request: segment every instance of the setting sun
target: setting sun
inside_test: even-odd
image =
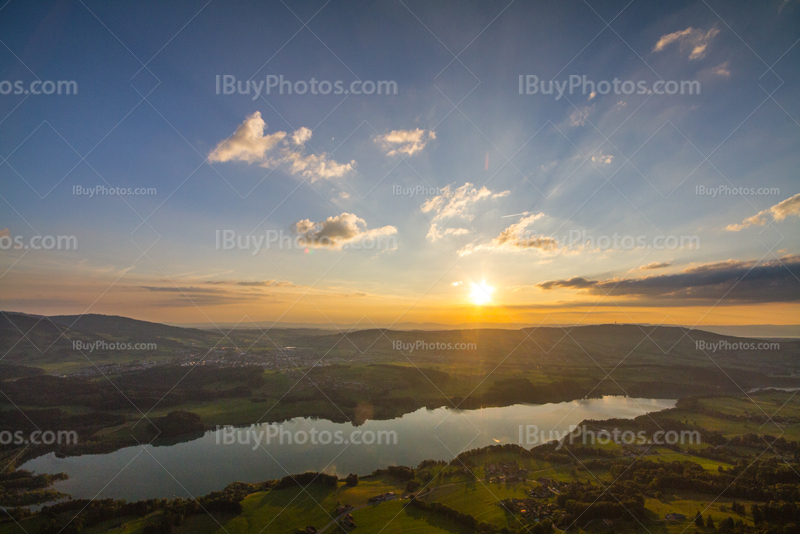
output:
[[[485,281],[482,281],[478,284],[472,284],[471,289],[470,298],[474,304],[480,306],[489,303],[491,300],[491,295],[495,288],[487,285]]]

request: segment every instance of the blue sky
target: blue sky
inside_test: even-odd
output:
[[[0,94],[0,228],[7,239],[75,235],[77,250],[0,249],[0,308],[35,313],[111,313],[169,322],[263,321],[391,324],[396,321],[540,323],[557,322],[797,323],[800,268],[798,254],[800,135],[798,2],[522,2],[192,2],[169,3],[25,2],[10,0],[0,11],[0,82],[76,81],[78,94]],[[216,94],[218,76],[261,83],[273,75],[289,81],[395,82],[397,94]],[[695,82],[700,94],[587,94],[581,89],[565,95],[520,94],[520,75],[541,80],[631,81],[651,90],[658,81]],[[301,240],[299,249],[218,250],[216,234],[228,230],[242,236],[281,232]],[[148,195],[75,195],[75,187],[154,188]],[[664,237],[685,241],[683,246],[650,246]],[[375,237],[379,248],[363,247],[364,239]]]

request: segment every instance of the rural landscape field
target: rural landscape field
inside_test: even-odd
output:
[[[406,534],[792,534],[800,532],[800,8],[798,0],[644,2],[640,0],[356,1],[313,0],[47,1],[0,0],[0,534]]]

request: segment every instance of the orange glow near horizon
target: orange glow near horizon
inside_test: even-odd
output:
[[[212,286],[216,301],[208,305],[193,294],[188,299],[179,291],[148,291],[145,286],[200,288],[207,292],[203,279],[176,279],[172,284],[130,270],[121,279],[119,273],[93,273],[89,276],[55,276],[51,271],[38,278],[38,293],[49,296],[47,301],[29,299],[35,273],[28,271],[12,272],[4,277],[6,311],[46,315],[70,315],[88,313],[124,316],[147,321],[175,324],[234,324],[251,321],[329,325],[333,323],[347,325],[372,323],[378,326],[432,323],[444,325],[503,324],[507,327],[521,326],[614,323],[634,323],[696,325],[800,324],[800,304],[794,302],[705,306],[643,306],[634,299],[590,299],[585,296],[515,288],[504,285],[500,278],[477,279],[474,285],[467,281],[455,287],[449,283],[439,291],[432,290],[421,298],[411,292],[388,294],[374,293],[356,294],[362,288],[280,286],[263,289],[232,284]],[[94,285],[102,281],[101,288]]]

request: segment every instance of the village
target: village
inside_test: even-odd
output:
[[[524,481],[526,478],[527,469],[519,467],[515,461],[509,462],[504,461],[496,464],[487,464],[484,469],[485,474],[484,479],[490,483],[516,483]]]
[[[158,367],[173,366],[189,367],[204,366],[227,368],[255,367],[266,370],[285,371],[290,372],[311,367],[323,367],[346,361],[340,357],[330,356],[321,361],[320,355],[314,350],[295,347],[285,347],[274,350],[246,352],[233,348],[224,347],[203,351],[184,349],[177,350],[169,357],[164,358],[157,352],[148,352],[144,359],[122,363],[92,364],[72,373],[61,375],[63,377],[90,377],[126,374],[139,372]],[[347,386],[339,384],[337,389],[359,389],[352,384]],[[99,359],[96,355],[93,359]]]
[[[548,478],[540,477],[537,481],[539,485],[528,492],[528,497],[523,499],[515,498],[503,500],[497,505],[527,520],[532,521],[536,521],[551,518],[557,506],[554,503],[545,501],[560,493],[559,489],[563,484]]]

